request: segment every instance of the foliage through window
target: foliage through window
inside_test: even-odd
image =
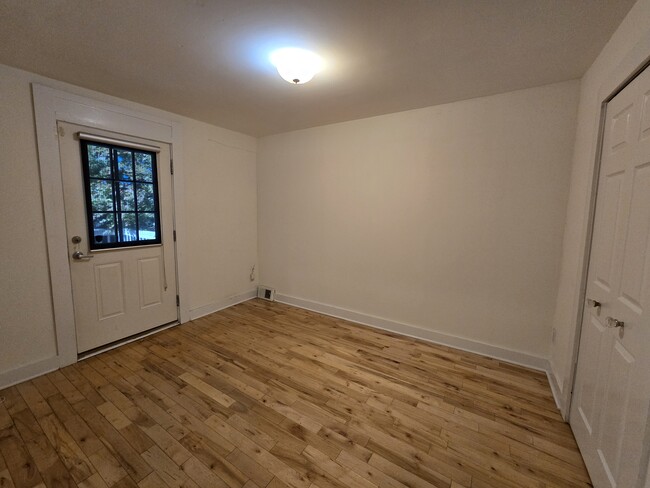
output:
[[[87,212],[90,249],[101,249],[161,243],[156,153],[103,143],[81,140],[82,159],[85,183],[86,208]]]

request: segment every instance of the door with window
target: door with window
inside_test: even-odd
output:
[[[60,122],[58,124],[69,256],[72,282],[78,352],[82,353],[178,320],[173,220],[172,182],[170,168],[170,147],[166,145]]]
[[[649,415],[650,399],[650,69],[646,69],[607,104],[590,261],[581,339],[570,421],[595,487],[641,488],[644,483],[642,471],[650,435]]]

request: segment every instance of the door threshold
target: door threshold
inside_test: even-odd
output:
[[[177,319],[176,321],[161,325],[145,331],[111,343],[80,353],[77,356],[78,362],[105,352],[144,338],[170,328],[171,328],[181,324]]]

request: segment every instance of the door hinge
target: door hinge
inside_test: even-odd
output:
[[[177,307],[180,306],[180,299],[179,295],[176,295],[176,303]]]
[[[170,158],[170,172],[173,176],[174,172],[174,166],[173,159]]]
[[[173,230],[173,240],[175,243],[177,239],[176,230]]]

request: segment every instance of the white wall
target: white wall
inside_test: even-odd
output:
[[[258,199],[260,282],[276,288],[278,293],[374,316],[369,322],[385,319],[541,358],[548,356],[558,277],[571,158],[573,150],[579,82],[575,81],[267,137],[258,144]]]
[[[185,170],[186,212],[188,219],[187,229],[190,240],[189,257],[191,284],[190,308],[192,318],[209,313],[224,306],[224,300],[256,288],[257,283],[250,281],[251,268],[257,263],[257,193],[256,170],[256,139],[195,121],[186,120],[184,124],[184,147],[185,157],[189,162]]]
[[[28,77],[26,73],[0,66],[0,192],[0,288],[0,372],[5,372],[18,367],[48,359],[56,355],[56,347],[53,323],[53,315],[38,164],[31,93]]]
[[[630,64],[639,64],[650,55],[650,0],[638,0],[598,57],[581,80],[576,139],[571,175],[570,192],[564,237],[559,288],[553,323],[556,330],[556,340],[551,351],[551,369],[561,392],[561,403],[564,410],[568,403],[571,387],[572,360],[574,352],[581,283],[584,261],[592,183],[598,138],[600,108],[605,96],[629,74]]]
[[[254,289],[256,284],[249,281],[250,268],[257,262],[257,242],[255,160],[256,142],[255,138],[45,78],[31,73],[0,65],[0,229],[3,237],[0,245],[0,386],[30,374],[36,374],[49,365],[55,364],[56,346],[40,184],[30,82],[35,82],[62,90],[159,116],[181,121],[183,127],[185,222],[188,262],[190,314],[194,316],[211,311]]]

